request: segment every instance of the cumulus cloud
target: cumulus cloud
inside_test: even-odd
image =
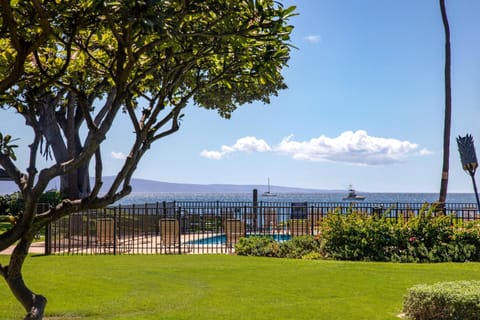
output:
[[[112,151],[111,154],[111,156],[113,159],[122,160],[126,159],[126,156],[121,152],[116,152]]]
[[[424,155],[432,155],[433,153],[433,152],[425,148],[424,148],[420,150],[419,153],[419,154],[423,156]]]
[[[304,39],[305,40],[308,42],[313,43],[320,43],[322,39],[320,35],[307,35],[309,36],[305,36]]]
[[[275,147],[275,151],[290,155],[295,159],[299,160],[316,161],[326,161],[341,162],[364,165],[375,165],[388,164],[402,161],[411,153],[418,148],[417,144],[407,141],[402,141],[395,139],[369,136],[367,132],[363,130],[359,130],[355,132],[351,131],[344,132],[337,137],[331,138],[323,135],[317,138],[310,139],[309,141],[294,141],[292,136],[286,137]]]
[[[202,151],[201,155],[206,158],[219,160],[223,158],[228,154],[235,152],[273,152],[289,156],[296,160],[311,161],[321,161],[340,162],[361,165],[377,165],[397,163],[405,160],[409,155],[413,155],[418,149],[418,144],[407,141],[402,141],[397,139],[369,136],[367,132],[363,130],[349,131],[344,132],[337,137],[327,137],[323,135],[317,138],[313,138],[307,141],[295,141],[292,135],[285,138],[278,144],[273,147],[269,146],[263,139],[259,139],[255,137],[245,137],[237,140],[236,143],[230,146],[223,145],[219,151],[209,150]],[[432,154],[429,150],[423,148],[415,154],[422,156]]]
[[[246,137],[238,139],[234,145],[230,146],[223,145],[220,151],[214,151],[204,150],[201,152],[201,156],[211,159],[219,160],[223,158],[228,154],[235,152],[266,152],[271,150],[271,147],[262,139],[258,139],[255,137],[248,136],[250,137]]]

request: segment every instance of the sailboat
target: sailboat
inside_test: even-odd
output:
[[[270,188],[270,180],[268,177],[268,190],[261,195],[267,197],[276,196],[276,194],[271,193]]]

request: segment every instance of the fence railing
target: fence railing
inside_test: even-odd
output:
[[[403,203],[327,202],[317,203],[297,202],[293,203],[261,202],[254,204],[250,202],[166,202],[151,204],[109,207],[104,209],[79,212],[63,218],[49,225],[46,233],[45,254],[145,254],[230,253],[234,251],[235,244],[242,236],[263,235],[272,237],[278,241],[283,241],[299,235],[317,235],[319,221],[329,213],[334,211],[345,214],[355,211],[369,215],[386,216],[392,219],[402,219],[406,220],[419,214],[426,208],[424,203]],[[479,212],[475,204],[446,203],[444,213],[452,215],[459,221],[480,219]]]

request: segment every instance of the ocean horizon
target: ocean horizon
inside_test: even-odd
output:
[[[131,194],[115,203],[115,205],[124,205],[152,203],[160,202],[185,201],[200,201],[241,202],[249,202],[253,201],[253,192],[247,193],[197,193],[193,192],[189,193],[171,192],[132,192]],[[307,193],[277,193],[273,196],[263,196],[259,191],[258,196],[258,202],[306,202],[310,203],[321,202],[349,202],[342,199],[347,195],[345,192],[341,193],[331,192]],[[369,193],[365,192],[359,194],[366,197],[362,202],[367,203],[431,203],[438,201],[438,193]],[[476,204],[475,193],[451,193],[447,195],[446,203],[461,203]]]

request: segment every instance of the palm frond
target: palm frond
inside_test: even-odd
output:
[[[468,134],[464,137],[460,137],[462,136],[457,137],[457,143],[463,168],[463,169],[467,171],[471,174],[474,174],[476,169],[478,165],[473,139],[472,135]]]

